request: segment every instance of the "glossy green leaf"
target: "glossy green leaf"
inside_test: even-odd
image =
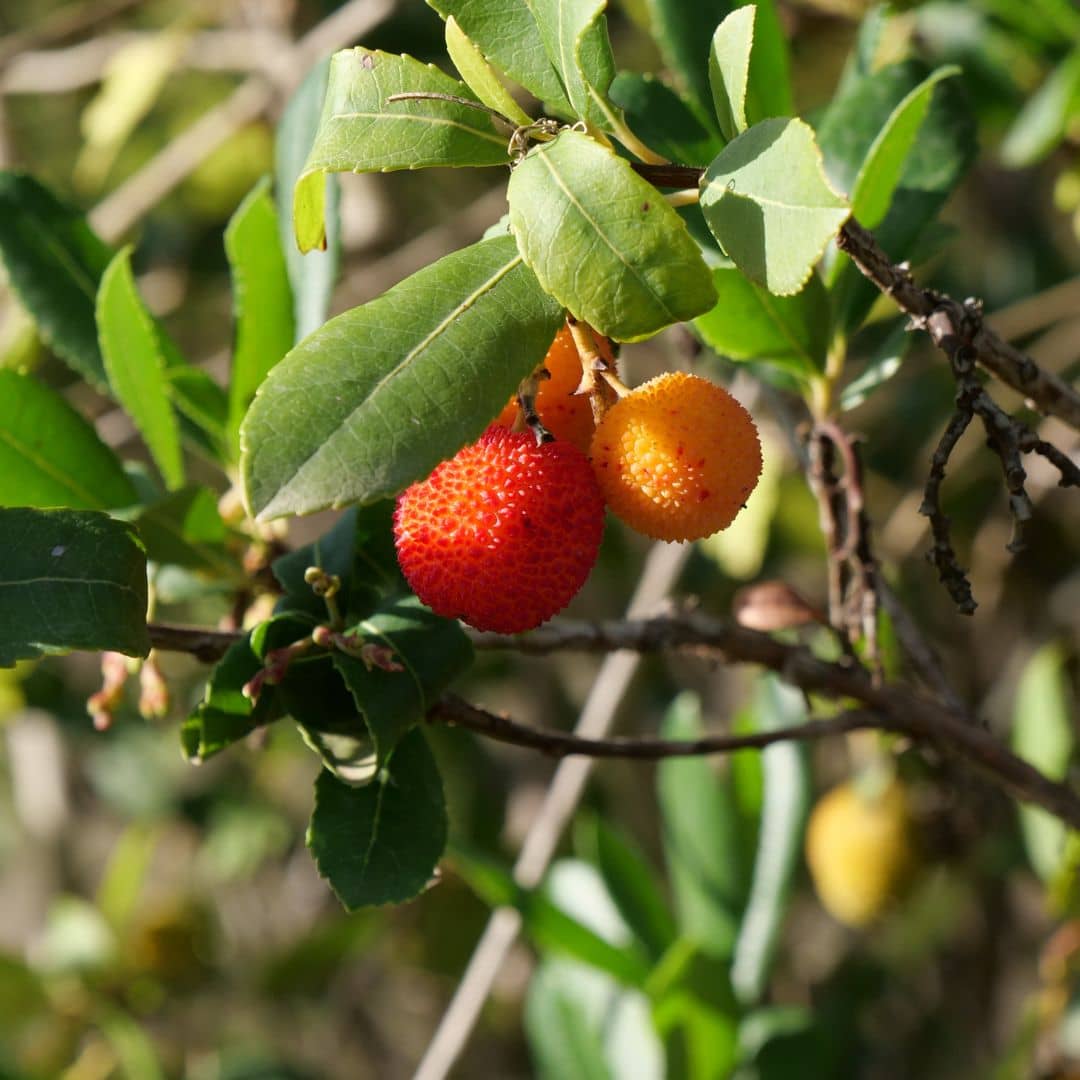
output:
[[[337,317],[296,347],[263,383],[242,428],[243,474],[249,507],[263,519],[357,502],[370,502],[395,494],[476,437],[498,412],[524,376],[542,359],[560,324],[563,313],[524,264],[511,237],[484,241],[442,258],[368,304]]]
[[[730,141],[747,128],[746,107],[746,96],[753,45],[756,9],[754,5],[747,5],[736,9],[719,24],[712,38],[708,70],[714,108],[724,139]]]
[[[228,400],[225,392],[206,371],[189,365],[158,324],[157,330],[166,365],[165,373],[170,398],[178,416],[181,432],[195,450],[216,463],[223,463],[226,459],[226,431],[228,408]]]
[[[18,173],[0,172],[0,257],[12,289],[33,318],[43,339],[67,364],[99,390],[105,390],[107,382],[99,345],[95,311],[98,283],[114,253],[89,228],[82,213],[58,199],[35,179]]]
[[[806,748],[794,741],[777,743],[764,749],[761,754],[764,790],[756,854],[749,895],[736,940],[731,972],[732,984],[741,1001],[754,1004],[764,996],[801,857],[803,832],[811,798],[811,778]],[[808,715],[802,692],[783,683],[771,673],[760,677],[754,691],[752,710],[757,730],[769,730],[804,723]]]
[[[229,389],[228,437],[234,460],[239,454],[239,426],[256,390],[268,373],[294,344],[293,298],[285,259],[279,242],[277,217],[267,180],[262,180],[246,197],[229,222],[223,237],[231,273],[235,334]]]
[[[58,393],[33,379],[10,370],[0,369],[0,505],[45,507],[61,506],[73,509],[108,509],[129,505],[137,500],[135,489],[114,452],[100,440],[92,425]]]
[[[708,70],[708,45],[717,26],[737,5],[733,0],[699,0],[689,3],[684,0],[646,0],[652,32],[666,66],[674,76],[679,86],[704,108],[710,108],[712,102]]]
[[[225,547],[227,531],[219,511],[214,493],[207,488],[187,487],[171,493],[144,506],[133,519],[146,548],[148,558],[156,563],[180,566],[196,571],[214,575],[224,583],[241,583],[244,574],[236,559],[228,554]]]
[[[463,30],[452,14],[446,19],[445,34],[447,52],[462,78],[479,100],[519,125],[528,125],[533,121],[517,103],[505,87],[499,75]]]
[[[1028,167],[1037,163],[1049,154],[1064,137],[1080,112],[1080,47],[1073,50],[1049,75],[1039,89],[1027,99],[1007,132],[1000,149],[1001,158],[1004,164],[1012,168]]]
[[[545,111],[569,116],[571,109],[563,85],[541,37],[531,0],[426,0],[445,19],[452,16],[485,57],[500,71],[529,91],[545,105]]]
[[[165,360],[154,321],[138,294],[130,264],[130,248],[117,254],[102,276],[97,299],[97,317],[102,355],[113,392],[135,423],[168,487],[177,488],[185,482],[179,428],[170,399]]]
[[[800,120],[779,119],[764,120],[737,137],[718,155],[702,178],[701,207],[709,226],[724,250],[747,276],[780,296],[797,293],[806,283],[818,259],[851,212],[849,206],[827,185],[813,131]]]
[[[40,510],[20,507],[0,510],[0,548],[6,553],[0,569],[0,667],[45,653],[76,649],[115,651],[134,656],[145,656],[150,647],[146,623],[147,592],[145,551],[132,526],[91,510]]]
[[[617,118],[607,95],[615,73],[614,61],[603,15],[607,0],[529,0],[529,5],[536,18],[540,36],[562,83],[575,115],[601,128],[609,128]]]
[[[336,53],[332,58],[323,112],[312,148],[294,191],[294,227],[301,252],[325,246],[324,172],[363,172],[443,166],[487,166],[507,164],[509,131],[500,130],[489,113],[452,101],[428,98],[388,102],[389,97],[402,93],[430,93],[476,100],[468,86],[443,74],[438,68],[415,59],[357,47]]]
[[[420,893],[431,879],[447,840],[447,820],[441,780],[434,759],[420,730],[413,730],[402,740],[377,781],[359,788],[341,782],[325,769],[320,774],[315,785],[315,807],[306,839],[319,871],[348,910],[371,905],[403,902]]]
[[[710,955],[727,957],[733,946],[746,885],[743,879],[736,816],[730,793],[705,758],[673,758],[662,761],[657,770],[657,788],[662,820],[663,842],[680,930]],[[703,732],[697,697],[687,692],[674,700],[663,723],[663,737],[685,739],[697,737]]]
[[[621,71],[612,83],[610,94],[613,103],[623,110],[631,130],[653,150],[671,160],[683,164],[706,167],[721,147],[722,141],[698,109],[661,80],[653,76]]]
[[[894,109],[871,146],[855,180],[851,194],[852,213],[865,228],[875,228],[885,216],[920,128],[928,112],[934,88],[940,81],[961,73],[957,66],[939,68],[908,93]]]
[[[1055,644],[1042,647],[1028,662],[1018,685],[1014,704],[1012,740],[1015,752],[1051,779],[1063,780],[1076,751],[1076,738],[1072,725],[1069,689],[1063,650]],[[1055,878],[1065,856],[1066,828],[1060,820],[1040,808],[1025,804],[1019,808],[1021,828],[1030,862],[1040,877],[1048,882]]]
[[[425,716],[451,682],[471,665],[473,656],[472,644],[456,621],[438,617],[410,595],[382,608],[349,629],[363,641],[355,647],[384,650],[375,661],[335,651],[332,661],[348,687],[369,730],[379,765],[384,762],[408,730]],[[386,663],[401,670],[387,670]]]
[[[566,130],[552,142],[535,147],[511,175],[508,194],[511,224],[522,254],[544,288],[575,315],[617,341],[644,338],[673,323],[687,320],[711,308],[716,299],[711,275],[681,219],[654,188],[635,173],[627,162],[580,132]]]
[[[694,328],[704,341],[718,353],[736,361],[759,361],[777,365],[805,378],[823,370],[829,330],[829,303],[824,287],[817,275],[812,275],[803,289],[794,296],[777,296],[751,281],[738,269],[717,269],[712,272],[719,300],[712,310],[694,320]]]
[[[339,269],[340,247],[339,181],[335,176],[324,174],[321,181],[323,188],[322,200],[326,248],[301,253],[297,247],[293,216],[293,193],[318,131],[331,63],[328,56],[312,69],[287,103],[276,131],[274,187],[281,249],[284,253],[292,293],[295,342],[299,341],[325,322]],[[312,179],[312,187],[320,182]]]

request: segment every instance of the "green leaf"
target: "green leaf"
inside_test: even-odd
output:
[[[17,660],[36,657],[43,653],[77,649],[115,651],[134,656],[146,656],[150,647],[146,624],[147,593],[146,562],[142,546],[132,527],[94,510],[0,509],[0,549],[6,553],[0,569],[0,666],[10,666]]]
[[[746,96],[754,37],[756,7],[752,4],[736,9],[720,23],[713,36],[709,56],[708,71],[714,108],[724,139],[730,141],[747,128]]]
[[[694,328],[708,345],[731,360],[769,362],[806,379],[823,370],[829,330],[829,308],[827,294],[819,278],[813,274],[803,289],[794,296],[777,296],[751,281],[738,269],[715,269],[713,277],[719,299],[712,310],[694,320]]]
[[[944,79],[960,74],[960,67],[950,66],[939,68],[908,93],[894,109],[871,146],[855,180],[851,195],[852,213],[865,228],[875,228],[885,217],[920,128],[929,110],[934,87]]]
[[[296,245],[293,217],[293,192],[312,147],[320,121],[331,62],[328,56],[311,70],[286,104],[275,138],[275,190],[281,249],[284,253],[293,296],[295,341],[301,340],[325,322],[338,273],[340,258],[339,183],[336,177],[322,174],[326,248],[302,254]],[[313,188],[319,182],[311,180]]]
[[[306,840],[320,872],[349,911],[368,905],[405,902],[421,892],[433,876],[447,839],[447,820],[441,780],[434,759],[420,730],[413,730],[401,741],[387,766],[374,783],[359,788],[342,783],[324,769],[315,785],[315,806]]]
[[[782,23],[774,0],[756,0],[753,39],[746,99],[746,117],[751,125],[767,118],[794,115],[795,111],[792,93],[789,50]]]
[[[906,353],[911,346],[913,339],[907,325],[907,318],[896,321],[888,332],[872,350],[861,374],[845,386],[840,395],[839,406],[843,412],[858,407],[877,389],[883,385],[899,371]]]
[[[263,519],[357,502],[371,502],[397,493],[482,432],[525,376],[542,359],[561,322],[562,309],[542,291],[509,237],[484,241],[447,256],[410,277],[376,300],[338,316],[295,348],[264,382],[242,427],[242,469],[248,505]]]
[[[243,572],[236,559],[230,556],[225,549],[227,530],[219,512],[215,495],[208,488],[186,487],[145,505],[133,519],[146,548],[148,558],[156,563],[180,566],[196,571],[215,575],[223,584],[243,582]]]
[[[367,644],[389,650],[383,657],[405,670],[388,670],[379,663],[366,663],[361,659],[336,650],[333,655],[334,664],[350,691],[370,732],[379,765],[383,764],[407,731],[424,717],[451,682],[471,665],[473,658],[472,644],[457,622],[435,616],[411,595],[377,611],[349,629]]]
[[[528,125],[533,121],[517,103],[504,86],[498,73],[484,57],[482,52],[468,37],[452,14],[446,19],[445,34],[447,52],[465,82],[481,101],[519,125]]]
[[[107,509],[129,505],[137,500],[135,489],[114,452],[102,442],[91,424],[69,405],[63,396],[30,377],[0,368],[0,505],[62,506],[74,509]]]
[[[1023,168],[1036,164],[1050,153],[1064,137],[1080,112],[1080,48],[1076,48],[1053,70],[1039,89],[1027,99],[1005,136],[1000,149],[1001,158],[1006,167]]]
[[[607,95],[615,73],[614,61],[603,15],[607,0],[529,0],[529,5],[536,18],[540,36],[562,83],[575,115],[601,128],[610,128],[618,119]]]
[[[213,669],[204,692],[204,698],[183,724],[180,731],[181,745],[185,755],[191,762],[201,762],[225,749],[280,713],[274,687],[264,687],[256,703],[242,693],[244,685],[263,667],[263,660],[253,651],[250,636],[233,644]]]
[[[647,989],[653,1004],[653,1021],[665,1044],[669,1074],[695,1080],[707,1080],[733,1075],[738,1053],[736,1020],[740,1011],[728,978],[727,962],[701,950],[692,939],[681,938],[672,945],[653,971]]]
[[[672,72],[681,88],[705,108],[712,106],[708,67],[708,45],[719,22],[738,5],[730,0],[700,0],[690,3],[685,0],[646,0],[653,36],[660,50],[665,64]]]
[[[948,79],[935,86],[928,111],[906,161],[887,214],[875,230],[878,241],[894,260],[910,258],[921,235],[973,160],[976,152],[974,119],[960,81]],[[886,67],[862,77],[852,77],[843,93],[833,99],[819,127],[819,140],[831,182],[841,190],[851,190],[873,144],[898,105],[931,74],[925,65],[915,60]],[[846,259],[831,288],[835,326],[849,335],[861,322],[879,294]]]
[[[737,918],[745,895],[736,814],[730,794],[705,758],[675,758],[662,761],[657,770],[657,789],[662,818],[663,841],[680,931],[712,956],[729,957],[736,936]],[[664,738],[690,739],[701,735],[700,708],[696,696],[688,693],[675,698],[662,725]]]
[[[646,947],[652,959],[658,959],[675,940],[674,921],[657,886],[654,873],[643,854],[628,836],[599,818],[593,818],[581,831],[588,854],[599,870],[611,899],[628,926]]]
[[[566,130],[553,141],[534,148],[511,175],[508,194],[512,227],[522,254],[544,288],[576,316],[618,341],[644,338],[673,323],[689,319],[711,308],[716,301],[711,275],[681,219],[656,190],[634,172],[629,163],[580,132]]]
[[[138,294],[130,264],[130,248],[117,254],[102,276],[97,299],[97,316],[101,348],[113,393],[133,420],[149,449],[168,487],[177,488],[184,483],[184,470],[178,425],[170,400],[164,357],[154,322]]]
[[[1051,779],[1062,780],[1076,751],[1076,738],[1073,731],[1064,651],[1052,643],[1039,649],[1027,663],[1018,685],[1014,706],[1012,741],[1015,752]],[[1039,877],[1048,882],[1055,878],[1064,858],[1067,830],[1060,820],[1038,807],[1024,805],[1019,808],[1021,828],[1030,861]]]
[[[99,281],[113,253],[92,231],[79,211],[58,199],[30,176],[0,171],[0,256],[13,291],[33,318],[43,339],[65,362],[100,391],[107,387],[95,318],[95,301]]]
[[[673,161],[702,167],[706,167],[721,147],[722,142],[699,110],[661,80],[650,75],[620,72],[611,85],[610,96],[615,105],[623,110],[633,132],[655,151]]]
[[[234,460],[239,456],[239,426],[256,390],[268,373],[294,344],[293,301],[287,268],[278,237],[278,222],[267,179],[263,178],[252,190],[237,209],[225,230],[224,241],[231,274],[235,327],[235,340],[229,386],[228,438]]]
[[[572,112],[563,85],[542,40],[531,0],[426,0],[445,19],[452,16],[488,61],[543,102],[546,111],[567,116]]]
[[[805,284],[826,246],[849,216],[851,208],[827,185],[813,131],[801,120],[773,119],[761,122],[737,137],[715,158],[702,179],[701,206],[708,224],[724,250],[747,276],[779,295],[796,294]]]
[[[189,365],[162,329],[157,325],[159,341],[166,363],[165,372],[170,398],[179,418],[182,433],[193,447],[214,463],[223,463],[226,458],[226,432],[228,401],[226,393],[207,372]]]
[[[749,895],[736,940],[731,972],[733,988],[744,1003],[757,1003],[765,991],[801,857],[803,832],[811,798],[811,779],[806,749],[795,741],[772,744],[761,752],[764,788],[756,855]],[[761,675],[755,688],[753,714],[758,730],[769,730],[805,722],[807,715],[805,700],[801,692],[780,682],[776,675]]]
[[[487,166],[508,164],[508,132],[499,131],[489,113],[447,100],[423,99],[388,102],[388,97],[405,92],[431,93],[475,100],[470,88],[433,67],[415,59],[357,47],[336,53],[332,59],[323,112],[312,148],[295,189],[294,220],[298,245],[303,252],[325,246],[323,172],[363,172],[443,166]]]

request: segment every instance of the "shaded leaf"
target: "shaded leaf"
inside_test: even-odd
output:
[[[611,85],[610,94],[612,101],[625,112],[630,127],[650,148],[673,161],[701,167],[707,166],[723,144],[697,109],[663,82],[653,76],[621,71]]]
[[[575,315],[616,340],[633,340],[648,336],[673,323],[689,319],[709,309],[716,300],[711,275],[684,224],[655,188],[637,175],[627,162],[580,132],[566,130],[553,141],[534,148],[512,174],[508,190],[511,224],[520,249],[542,286]]]
[[[896,106],[872,144],[854,182],[851,194],[852,213],[865,228],[875,228],[885,216],[920,128],[928,112],[934,88],[941,81],[960,73],[958,66],[940,67],[908,93]]]
[[[229,387],[228,438],[233,460],[239,457],[239,426],[256,390],[268,373],[294,344],[293,300],[287,268],[279,241],[277,216],[269,190],[269,181],[260,181],[239,206],[226,228],[224,241],[230,267],[235,325],[235,336]]]
[[[751,125],[767,118],[794,115],[795,109],[792,94],[789,49],[775,0],[754,0],[755,15],[746,102],[747,121]]]
[[[224,583],[239,582],[242,578],[242,570],[227,552],[225,546],[227,531],[220,514],[214,493],[206,488],[188,487],[169,494],[142,507],[133,520],[146,547],[148,558],[157,563],[175,565],[214,575]]]
[[[912,336],[908,329],[906,319],[900,319],[894,323],[891,329],[872,351],[861,374],[845,386],[839,397],[839,408],[844,411],[858,407],[877,389],[883,385],[899,371],[906,353],[912,344]]]
[[[339,182],[336,176],[324,174],[322,179],[326,248],[302,253],[297,249],[293,217],[293,192],[312,147],[319,126],[331,63],[328,56],[310,71],[287,103],[277,129],[275,141],[275,194],[281,249],[284,253],[292,291],[295,341],[299,341],[325,322],[338,273],[340,258]]]
[[[436,764],[421,732],[415,729],[400,742],[390,761],[375,782],[361,788],[344,784],[324,769],[315,785],[315,807],[306,839],[319,871],[348,910],[370,905],[404,902],[421,892],[431,879],[447,839],[447,821],[442,786]]]
[[[94,510],[0,509],[0,547],[6,554],[0,568],[0,606],[5,616],[0,622],[0,666],[9,666],[17,660],[35,657],[42,653],[77,649],[114,651],[135,656],[146,656],[150,646],[146,625],[147,590],[146,563],[142,546],[132,527]]]
[[[524,264],[511,237],[486,240],[438,260],[368,304],[340,315],[296,347],[263,383],[242,428],[242,468],[248,504],[262,519],[379,499],[395,494],[476,437],[499,411],[521,380],[542,359],[560,324],[563,313]]]
[[[731,973],[734,989],[744,1003],[755,1003],[764,996],[801,856],[803,832],[811,798],[811,776],[805,747],[794,741],[767,746],[761,753],[764,789],[756,855],[748,899],[735,944]],[[758,730],[770,730],[806,722],[807,712],[803,693],[781,682],[772,673],[760,676],[754,694],[752,714]]]
[[[451,15],[446,19],[445,36],[447,51],[462,78],[479,100],[519,125],[529,125],[532,120],[517,103],[507,90],[496,71],[484,57],[480,50],[463,31],[455,18]]]
[[[176,489],[185,481],[179,429],[170,399],[164,357],[155,323],[138,294],[130,264],[130,249],[124,249],[112,260],[100,281],[96,310],[102,355],[114,395],[131,417],[150,451],[167,486]]]
[[[448,100],[426,99],[387,102],[388,97],[405,92],[433,93],[475,100],[472,90],[433,67],[415,59],[357,47],[336,53],[332,59],[322,115],[312,148],[294,191],[294,223],[299,249],[305,252],[325,245],[325,172],[362,172],[442,166],[486,166],[507,164],[509,132],[499,131],[489,113]]]
[[[671,70],[682,88],[704,108],[711,107],[711,94],[708,70],[708,45],[718,24],[737,6],[732,0],[702,0],[690,4],[682,0],[646,0],[653,36],[660,49],[665,65]]]
[[[135,489],[116,454],[102,442],[91,424],[58,393],[30,377],[0,368],[0,505],[45,507],[61,506],[73,509],[108,509],[129,505],[137,500]]]
[[[11,287],[36,323],[43,339],[67,364],[99,390],[106,390],[107,380],[99,346],[95,310],[98,283],[112,257],[112,251],[91,231],[81,212],[58,199],[32,177],[0,171],[0,253]]]
[[[705,218],[721,246],[747,276],[781,296],[796,293],[805,285],[816,262],[851,212],[848,205],[827,185],[813,131],[801,120],[773,119],[761,122],[740,135],[721,151],[702,178],[701,205]]]
[[[736,361],[763,361],[783,367],[804,378],[809,378],[823,370],[829,330],[829,304],[824,287],[817,275],[812,275],[803,289],[794,296],[777,296],[750,280],[738,269],[715,269],[713,277],[719,300],[712,310],[694,320],[694,328],[708,345],[722,355]]]
[[[350,628],[364,644],[383,651],[367,663],[361,658],[335,650],[332,660],[349,690],[369,730],[379,764],[383,763],[407,731],[422,719],[452,681],[472,664],[473,654],[472,644],[457,622],[436,616],[411,595],[384,607]]]

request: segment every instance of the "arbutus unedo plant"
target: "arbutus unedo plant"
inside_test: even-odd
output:
[[[976,609],[942,503],[946,466],[964,430],[977,418],[1000,467],[1018,552],[1035,509],[1024,463],[1042,456],[1065,486],[1080,485],[1075,457],[1039,430],[1037,413],[1080,431],[1077,389],[995,335],[980,306],[919,285],[911,264],[976,152],[957,67],[875,59],[886,13],[869,16],[835,96],[809,121],[795,114],[788,42],[775,4],[662,4],[653,29],[672,81],[617,70],[603,1],[433,0],[458,77],[414,58],[356,45],[314,68],[283,113],[277,173],[246,196],[225,230],[236,330],[227,386],[188,360],[140,295],[131,248],[113,249],[77,210],[25,173],[0,173],[0,251],[9,286],[58,358],[131,417],[155,470],[128,468],[63,395],[32,373],[0,368],[0,533],[9,556],[0,567],[0,665],[78,649],[104,652],[104,686],[90,700],[95,726],[108,727],[136,670],[146,717],[170,713],[159,653],[185,652],[213,667],[179,731],[185,757],[200,763],[270,725],[292,722],[321,761],[307,842],[320,872],[348,910],[409,900],[437,881],[451,828],[430,726],[448,726],[552,756],[660,760],[658,787],[676,910],[638,880],[640,856],[602,824],[590,841],[633,940],[616,944],[537,889],[548,863],[512,875],[460,846],[451,865],[492,906],[516,909],[529,935],[605,972],[644,1010],[650,1046],[679,1075],[725,1075],[745,1062],[735,1039],[696,1040],[690,998],[726,1032],[761,1006],[794,880],[811,799],[806,743],[848,735],[878,791],[845,787],[810,835],[811,869],[827,906],[855,926],[875,919],[915,863],[907,844],[915,823],[896,773],[966,765],[1059,831],[1048,877],[1074,874],[1080,797],[1066,777],[1074,739],[1052,759],[1004,743],[981,723],[888,583],[867,507],[865,441],[847,429],[844,412],[890,385],[915,330],[927,333],[955,383],[955,410],[927,464],[922,512],[931,522],[930,559],[960,614]],[[784,583],[750,585],[732,617],[682,605],[606,621],[563,618],[601,554],[606,517],[657,541],[720,545],[759,486],[775,491],[782,427],[816,503],[824,546],[820,612]],[[691,699],[678,697],[657,737],[536,728],[452,694],[480,651],[684,654],[756,668],[749,720],[720,734],[703,731]],[[479,240],[435,260],[368,302],[327,319],[340,256],[338,174],[453,167],[503,171],[509,212]],[[759,798],[748,833],[762,838],[743,877],[697,857],[696,813],[715,844],[745,845],[721,784],[698,757],[760,750]],[[829,862],[839,834],[899,851],[873,890],[848,880],[859,858]],[[527,1024],[540,1033],[574,994],[553,964],[531,996]],[[638,344],[667,334],[667,369],[633,386],[627,368]],[[292,547],[281,518],[343,510],[320,539]],[[220,609],[220,626],[181,624],[191,598]],[[1031,409],[1014,417],[990,394],[995,381],[1022,394]],[[535,1036],[545,1075],[567,1075],[558,1048]],[[429,1078],[453,1059],[432,1046]]]

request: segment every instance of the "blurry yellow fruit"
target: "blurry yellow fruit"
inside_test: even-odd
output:
[[[897,893],[915,863],[910,812],[904,787],[893,779],[878,793],[865,792],[862,787],[849,782],[832,789],[818,802],[810,816],[806,838],[806,857],[820,902],[836,920],[851,927],[863,927],[875,920]]]

